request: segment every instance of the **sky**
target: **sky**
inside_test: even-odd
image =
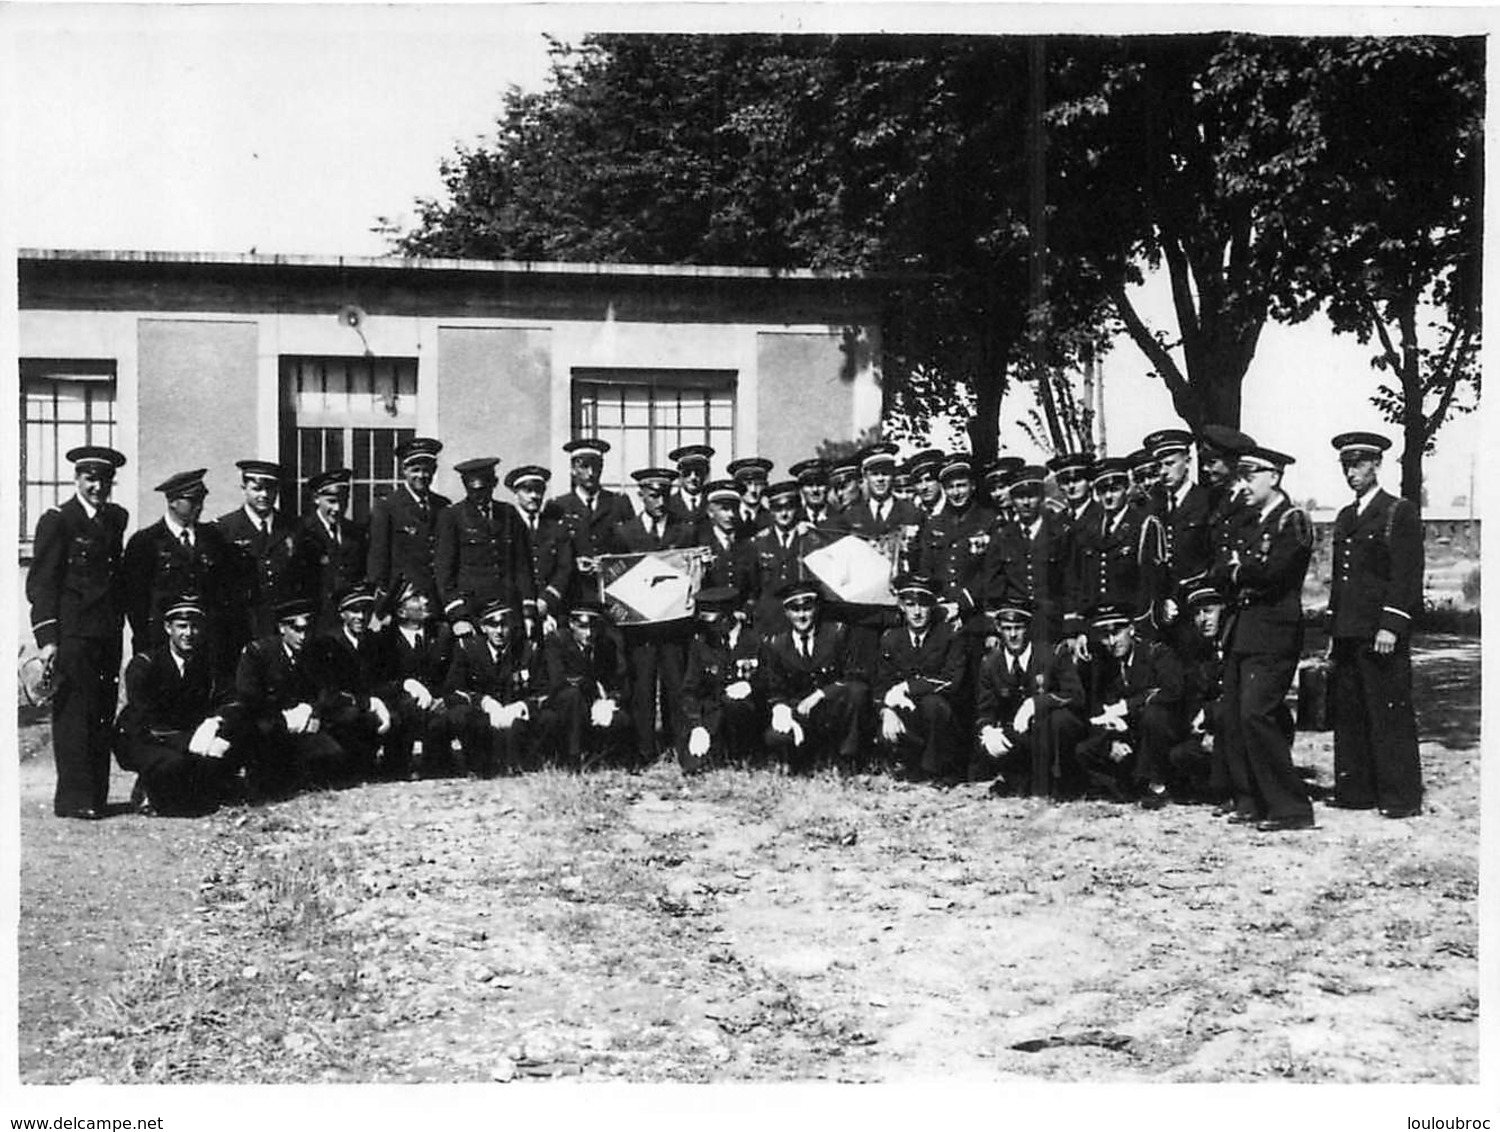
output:
[[[616,6],[206,6],[20,4],[0,9],[12,53],[3,71],[12,203],[0,215],[9,242],[21,247],[369,255],[388,250],[371,228],[381,216],[409,225],[417,198],[441,195],[440,163],[460,144],[476,144],[490,135],[505,87],[540,88],[547,75],[546,32],[569,40],[594,27],[742,26],[800,28],[804,9],[711,11]],[[1296,328],[1268,325],[1245,383],[1244,428],[1263,442],[1300,458],[1287,480],[1293,495],[1336,504],[1347,494],[1327,439],[1340,430],[1369,427],[1396,436],[1370,405],[1370,351],[1315,320]],[[1167,392],[1133,344],[1123,340],[1104,362],[1105,412],[1112,452],[1128,452],[1145,432],[1177,423]],[[1440,511],[1467,494],[1482,427],[1479,415],[1449,424],[1427,466],[1430,505]],[[913,9],[862,9],[845,5],[843,19],[908,27]],[[1406,31],[1385,9],[1379,18],[1345,8],[1339,27]],[[1142,17],[1119,5],[1081,26],[1127,30],[1141,26]],[[1165,289],[1156,285],[1140,297],[1150,323],[1170,329]],[[1023,454],[1029,446],[1005,419],[1001,434]],[[1029,398],[1013,396],[1006,418],[1024,414]],[[1393,452],[1384,480],[1399,484]]]

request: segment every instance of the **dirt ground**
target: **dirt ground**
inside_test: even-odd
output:
[[[1478,1080],[1479,641],[1429,636],[1416,652],[1428,810],[1411,822],[1319,807],[1314,832],[1264,836],[1187,805],[1150,813],[1112,804],[987,800],[981,785],[944,792],[887,781],[719,771],[687,781],[666,764],[645,772],[374,785],[182,821],[122,815],[92,825],[51,818],[52,771],[43,723],[21,728],[20,1080],[27,1082],[589,1081],[1183,1081],[1474,1082]],[[1331,782],[1331,736],[1302,733],[1295,755],[1320,787]],[[112,797],[127,798],[131,777],[118,776]]]

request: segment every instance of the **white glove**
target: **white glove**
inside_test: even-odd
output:
[[[1120,732],[1127,730],[1127,726],[1125,718],[1127,710],[1125,702],[1121,700],[1105,706],[1101,712],[1089,721],[1094,724],[1103,727],[1108,730]]]
[[[795,710],[798,715],[808,717],[815,708],[825,697],[825,693],[820,689],[810,694],[798,703]]]
[[[524,700],[518,700],[510,705],[511,717],[512,723],[519,721],[529,721],[529,708],[527,704]]]
[[[427,688],[420,682],[411,677],[403,681],[402,688],[416,703],[418,708],[425,711],[433,704],[433,698]]]
[[[1118,763],[1122,762],[1132,754],[1132,750],[1128,743],[1117,740],[1112,742],[1109,756],[1113,762]]]
[[[802,746],[805,740],[805,734],[801,724],[793,720],[791,727],[791,733],[793,740],[793,744],[796,748]]]
[[[890,707],[881,710],[881,734],[883,739],[889,743],[896,743],[905,732],[905,727],[899,716]]]
[[[557,632],[557,623],[556,618],[549,613],[543,620],[542,625],[543,634],[551,634]]]
[[[217,738],[221,721],[219,717],[213,716],[205,719],[195,730],[189,741],[188,748],[189,753],[202,756],[206,755],[213,740]]]
[[[915,710],[915,706],[910,696],[908,682],[904,681],[890,688],[884,698],[885,707],[889,709],[903,706],[906,710]]]
[[[390,731],[392,721],[388,706],[379,697],[370,697],[369,704],[369,710],[376,715],[379,721],[376,734],[384,735]]]
[[[709,752],[711,741],[707,729],[701,726],[695,726],[690,733],[688,741],[688,751],[691,756],[702,757]]]
[[[1203,734],[1206,727],[1206,721],[1204,709],[1200,709],[1192,720],[1190,727],[1191,732],[1195,734]]]
[[[291,708],[286,709],[282,712],[288,731],[294,734],[312,733],[316,731],[312,705],[305,703],[300,703]]]
[[[980,738],[981,745],[987,754],[993,757],[997,757],[1010,751],[1012,744],[1001,727],[989,725],[981,729]]]
[[[1028,697],[1017,710],[1012,723],[1012,731],[1019,736],[1025,734],[1035,714],[1036,707],[1034,698]]]
[[[779,703],[772,708],[770,729],[776,734],[787,735],[792,733],[794,722],[792,708],[789,704]]]
[[[492,729],[503,730],[508,724],[501,704],[491,696],[485,695],[480,702],[480,707],[484,712]]]
[[[215,737],[209,744],[207,749],[204,753],[204,757],[215,759],[222,759],[228,752],[231,746],[228,741],[220,737]]]
[[[740,680],[725,686],[725,697],[730,700],[741,701],[749,697],[752,691],[751,684],[745,680]]]
[[[464,637],[473,633],[474,629],[472,623],[465,619],[460,619],[452,622],[451,627],[454,636],[460,638]]]
[[[1166,598],[1163,602],[1162,610],[1163,616],[1163,621],[1170,624],[1177,619],[1179,612],[1179,607],[1176,601],[1171,598]]]
[[[617,709],[613,701],[609,699],[594,700],[590,710],[590,718],[592,725],[598,728],[607,728],[613,722]]]
[[[944,601],[939,604],[944,613],[946,620],[952,623],[956,623],[959,619],[959,606],[957,602],[951,601]]]
[[[1079,633],[1067,644],[1075,661],[1090,661],[1091,656],[1086,633]]]

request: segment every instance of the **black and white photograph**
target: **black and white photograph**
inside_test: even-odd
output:
[[[0,5],[0,341],[15,393],[7,399],[17,713],[4,793],[0,1115],[11,1129],[394,1128],[522,1121],[748,1128],[957,1120],[1044,1126],[1500,1128],[1495,995],[1496,775],[1481,778],[1482,516],[1497,468],[1480,405],[1491,11],[1478,7],[1059,4],[26,4]]]

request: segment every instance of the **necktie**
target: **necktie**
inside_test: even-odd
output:
[[[1011,656],[1011,675],[1014,682],[1018,684],[1021,682],[1022,674],[1019,657]]]
[[[655,541],[659,539],[659,532],[657,519],[654,516],[649,519],[650,535],[652,540]]]
[[[180,540],[183,547],[191,552],[192,544],[190,533],[185,527],[180,534]]]
[[[419,631],[414,634],[414,648],[418,650],[422,650],[424,643],[424,637],[423,632]]]
[[[800,647],[803,657],[810,660],[811,656],[811,638],[810,634],[800,634],[799,639]]]

